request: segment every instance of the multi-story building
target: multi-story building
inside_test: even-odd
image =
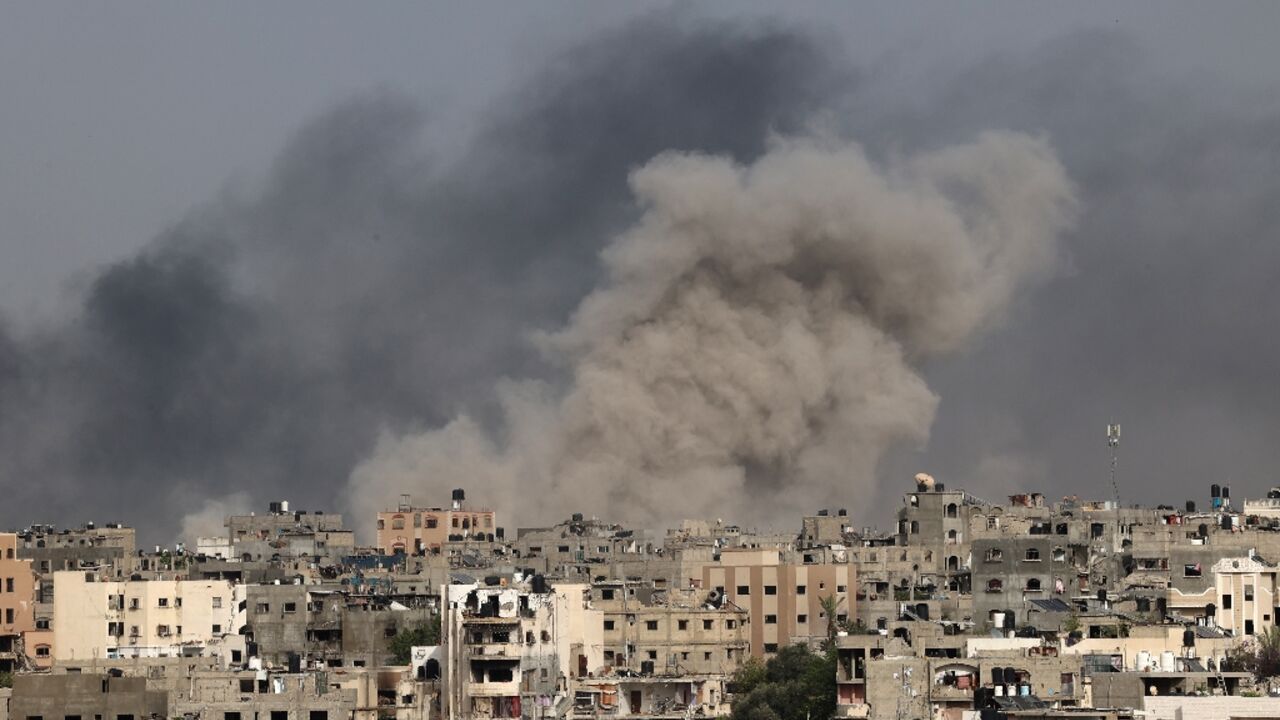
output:
[[[238,635],[245,623],[245,613],[239,606],[244,597],[244,587],[220,580],[101,580],[93,573],[64,571],[55,573],[54,632],[54,656],[57,661],[92,658],[200,654],[205,647],[218,643],[227,635]]]
[[[36,576],[32,569],[32,560],[17,557],[18,536],[11,533],[0,533],[0,672],[11,672],[33,662],[32,658],[48,659],[50,649],[48,643],[28,643],[36,629]]]
[[[466,503],[464,489],[455,489],[452,494],[452,502],[449,508],[424,508],[414,506],[405,495],[397,509],[378,512],[377,517],[377,547],[381,552],[411,554],[440,553],[450,543],[501,541],[506,533],[496,525],[496,513],[490,509],[474,507]]]
[[[595,583],[591,590],[591,605],[602,612],[604,646],[603,661],[606,669],[646,675],[731,675],[750,654],[748,612],[729,603],[722,603],[717,607],[706,602],[707,592],[698,590],[655,591],[651,585],[618,580]]]
[[[856,569],[848,562],[806,565],[781,563],[779,550],[727,549],[720,553],[720,563],[704,567],[702,583],[713,602],[728,602],[747,611],[749,617],[751,653],[759,658],[771,654],[787,644],[825,636],[852,616],[856,609],[855,593],[851,591],[857,582]],[[833,603],[837,614],[834,618],[827,617],[823,604],[828,598]]]
[[[590,607],[590,587],[578,584],[562,584],[550,588],[540,575],[527,584],[449,585],[442,589],[445,604],[442,621],[443,643],[448,649],[445,685],[448,689],[447,713],[450,718],[562,717],[572,703],[577,681],[603,669],[603,613]]]

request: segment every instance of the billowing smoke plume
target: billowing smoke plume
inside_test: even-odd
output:
[[[1070,221],[1074,204],[1071,184],[1047,144],[1023,135],[991,132],[975,142],[876,167],[857,145],[826,138],[777,139],[763,156],[746,166],[720,156],[662,153],[631,176],[631,188],[644,212],[637,225],[609,244],[602,255],[607,278],[583,300],[565,329],[540,339],[550,355],[567,366],[572,381],[562,394],[535,383],[505,385],[503,437],[491,438],[465,417],[435,432],[386,443],[354,476],[351,503],[366,515],[402,488],[415,485],[440,498],[450,485],[468,485],[521,517],[553,518],[571,508],[647,524],[692,516],[772,518],[842,498],[875,496],[875,467],[886,450],[898,442],[923,442],[938,402],[911,363],[954,350],[1002,313],[1018,289],[1053,270],[1057,236]]]

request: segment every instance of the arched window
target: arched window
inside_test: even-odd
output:
[[[1026,590],[1032,592],[1037,592],[1041,590],[1041,583],[1039,579],[1035,578],[1031,578],[1027,580],[1025,587]]]
[[[1025,553],[1025,561],[1037,561],[1041,560],[1039,551],[1037,548],[1028,548]]]
[[[434,529],[438,527],[438,519],[436,516],[432,516],[428,515],[430,516],[426,516],[425,522],[428,529]]]
[[[950,544],[955,544],[958,540],[958,532],[953,529],[948,531],[947,536],[947,542]]]
[[[958,507],[956,503],[951,503],[946,506],[946,517],[950,518],[954,518],[958,517]]]
[[[953,555],[948,557],[947,562],[947,569],[950,571],[959,571],[959,560],[958,556]]]
[[[1066,554],[1065,549],[1061,548],[1055,548],[1053,551],[1053,562],[1066,562]]]
[[[405,525],[405,520],[403,515],[397,515],[393,516],[392,523],[392,529],[397,530],[404,529]]]
[[[988,579],[987,590],[990,592],[1000,592],[1003,588],[1002,580],[997,578]]]
[[[919,521],[911,521],[910,526],[910,534],[919,534]]]

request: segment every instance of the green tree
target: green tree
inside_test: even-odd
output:
[[[1280,628],[1272,627],[1265,632],[1229,650],[1222,664],[1222,671],[1251,672],[1259,679],[1273,678],[1280,676]]]
[[[412,646],[433,646],[439,644],[440,634],[440,625],[438,617],[432,617],[425,622],[408,629],[403,629],[390,639],[389,650],[393,655],[395,664],[405,665],[410,662]]]
[[[836,697],[836,650],[830,646],[821,654],[813,653],[806,645],[791,645],[783,649],[761,667],[759,661],[749,667],[745,666],[735,677],[734,689],[735,693],[732,720],[828,720],[834,714]]]
[[[0,672],[0,688],[9,688],[13,687],[13,674],[6,672]]]
[[[834,643],[839,625],[837,620],[839,604],[839,600],[833,595],[820,597],[820,604],[827,621],[827,636],[828,644]]]

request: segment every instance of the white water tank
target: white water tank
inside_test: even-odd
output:
[[[1171,651],[1163,651],[1160,656],[1160,672],[1175,672],[1176,670],[1175,654]]]
[[[1136,663],[1135,662],[1136,668],[1139,672],[1146,672],[1151,670],[1151,656],[1150,652],[1145,650],[1137,652]]]

